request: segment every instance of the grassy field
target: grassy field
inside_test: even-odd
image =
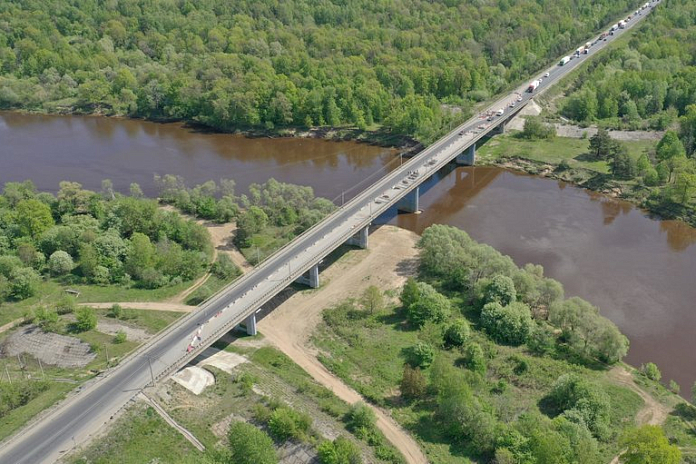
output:
[[[581,168],[604,174],[609,174],[609,166],[607,162],[602,160],[598,161],[588,155],[589,140],[561,137],[556,137],[552,139],[538,140],[526,140],[517,137],[515,133],[496,136],[477,149],[477,158],[482,162],[495,162],[505,158],[515,157],[558,166],[563,160],[572,168]],[[655,147],[656,141],[628,141],[624,143],[633,157],[637,158],[647,150]]]
[[[249,361],[238,366],[232,374],[209,366],[205,366],[215,377],[215,385],[208,387],[199,395],[195,395],[173,381],[163,385],[158,393],[150,392],[176,421],[190,431],[209,449],[226,446],[225,434],[231,420],[245,420],[258,424],[258,412],[274,404],[286,404],[298,411],[308,413],[313,420],[313,432],[306,439],[309,446],[316,446],[324,434],[347,436],[360,447],[371,462],[381,463],[386,461],[374,458],[372,448],[356,438],[346,429],[343,420],[350,407],[316,382],[290,359],[273,347],[229,344],[219,341],[215,347],[245,356]],[[146,462],[177,463],[176,456],[182,453],[193,463],[202,456],[144,405],[135,405],[117,422],[112,430],[69,461],[74,464],[115,462],[134,463]],[[284,445],[284,440],[275,440],[278,446]],[[150,444],[140,438],[147,436]]]
[[[94,330],[76,333],[66,332],[65,334],[75,337],[90,345],[96,357],[85,366],[80,368],[63,368],[42,363],[31,356],[25,354],[18,357],[0,358],[0,382],[8,382],[8,375],[12,381],[18,382],[23,379],[46,379],[50,382],[48,388],[25,405],[13,410],[0,420],[0,440],[12,434],[37,414],[59,401],[70,391],[90,379],[97,373],[107,368],[107,355],[109,362],[108,366],[113,367],[128,354],[138,347],[140,343],[129,340],[117,344],[114,336]],[[96,310],[99,317],[113,323],[118,322],[132,327],[141,328],[153,334],[165,327],[182,315],[181,313],[130,309],[124,310],[125,320],[120,320],[104,317],[108,310]],[[0,344],[16,330],[17,329],[0,334]],[[66,327],[70,324],[66,322]]]
[[[113,463],[128,464],[155,463],[180,463],[184,458],[200,453],[185,438],[167,424],[151,407],[138,403],[130,408],[118,419],[109,432],[108,440],[102,439],[97,440],[85,450],[67,462],[74,464],[109,464]]]
[[[409,403],[401,398],[399,387],[408,349],[420,340],[433,343],[441,336],[438,330],[428,328],[418,331],[408,327],[398,309],[391,308],[371,317],[362,311],[348,310],[339,306],[325,311],[325,321],[312,339],[324,355],[321,360],[328,368],[373,402],[389,409],[394,417],[417,437],[433,464],[468,464],[472,458],[456,444],[451,444],[433,418],[432,412],[434,405],[422,402]],[[524,347],[513,347],[494,344],[484,335],[474,329],[471,340],[480,344],[486,354],[489,369],[486,379],[473,385],[475,396],[486,399],[493,407],[500,422],[512,422],[523,412],[529,410],[538,411],[540,400],[546,395],[557,378],[564,373],[575,372],[602,385],[612,399],[611,424],[614,436],[626,427],[634,424],[634,417],[643,404],[642,399],[630,389],[611,383],[602,370],[594,370],[559,359],[534,356],[528,353]],[[453,364],[460,365],[462,354],[457,350],[438,350],[438,356],[444,356]],[[618,451],[616,442],[602,442],[602,454],[608,461]],[[502,385],[499,391],[493,391],[490,385]]]

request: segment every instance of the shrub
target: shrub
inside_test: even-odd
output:
[[[281,440],[286,440],[292,438],[299,440],[304,439],[309,431],[312,421],[308,414],[298,412],[288,407],[282,406],[273,411],[268,422],[269,429],[272,435]]]
[[[119,330],[116,334],[114,338],[114,342],[115,344],[119,344],[124,343],[127,339],[127,334],[123,330]]]
[[[644,375],[650,379],[659,382],[661,379],[661,373],[659,369],[656,364],[650,362],[641,366],[641,370]]]
[[[59,328],[59,318],[58,313],[54,310],[48,309],[42,306],[37,308],[34,313],[34,320],[37,325],[43,330],[47,332],[57,332]]]
[[[486,360],[483,351],[481,347],[478,343],[471,343],[466,347],[464,359],[466,367],[475,372],[483,376],[486,372],[487,368]]]
[[[348,412],[346,420],[348,427],[351,431],[356,431],[360,429],[364,429],[371,430],[374,426],[376,422],[376,416],[373,410],[363,402],[358,402],[351,406]]]
[[[400,386],[402,396],[409,399],[417,399],[423,397],[427,388],[427,382],[422,372],[418,367],[414,368],[407,364],[405,364],[402,378]]]
[[[278,458],[271,438],[265,433],[252,425],[242,422],[235,422],[230,427],[228,434],[228,440],[232,455],[232,461],[236,464],[278,464]]]
[[[444,334],[444,342],[446,346],[451,347],[464,345],[470,336],[470,330],[469,325],[465,319],[458,319],[448,326]]]
[[[320,464],[362,464],[362,459],[359,447],[354,443],[345,437],[339,436],[333,442],[327,440],[322,442],[317,448]]]
[[[220,253],[217,258],[215,262],[212,266],[211,271],[215,276],[223,280],[230,279],[241,275],[241,271],[226,253]]]
[[[76,317],[75,328],[76,330],[81,332],[91,330],[97,327],[97,316],[95,312],[92,308],[85,307],[81,307],[75,313]]]
[[[563,413],[566,418],[572,422],[582,422],[597,438],[603,438],[607,436],[609,428],[610,399],[601,387],[584,379],[576,374],[564,374],[557,379],[545,400],[555,413]]]
[[[495,302],[505,306],[516,300],[517,296],[515,286],[513,281],[510,277],[503,275],[496,275],[485,288],[484,297],[486,303]]]
[[[119,319],[123,317],[123,309],[119,304],[115,303],[111,307],[108,313],[107,312],[107,317],[109,317]]]
[[[77,306],[74,298],[68,295],[64,295],[64,296],[58,299],[55,304],[55,308],[58,314],[66,314],[73,313]]]
[[[434,358],[435,352],[433,348],[430,344],[420,342],[410,348],[409,357],[409,361],[413,367],[418,367],[425,368],[429,366],[432,362]]]
[[[531,318],[531,314],[528,306],[520,302],[514,302],[506,306],[502,306],[496,302],[485,304],[481,313],[481,323],[492,338],[499,342],[514,345],[518,345],[525,342],[534,328],[534,324]]]

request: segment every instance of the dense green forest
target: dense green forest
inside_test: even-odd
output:
[[[20,0],[0,3],[0,108],[21,108],[43,111],[68,112],[77,111],[159,118],[182,118],[225,130],[252,127],[271,128],[280,126],[351,125],[366,128],[376,123],[427,141],[452,117],[443,104],[464,107],[458,118],[468,114],[472,103],[487,98],[557,58],[613,20],[640,4],[641,0],[496,0],[492,1],[440,0],[406,0],[401,2],[360,0],[280,1],[88,0],[57,1]]]
[[[594,58],[574,79],[570,94],[562,103],[562,115],[579,122],[597,122],[604,127],[633,129],[646,128],[665,130],[678,120],[681,124],[681,136],[689,156],[696,150],[696,106],[696,73],[696,4],[688,0],[665,0],[637,30],[625,41]]]
[[[606,371],[622,371],[624,366],[616,365],[628,350],[628,341],[611,321],[601,316],[598,308],[577,297],[565,299],[562,284],[544,276],[541,266],[529,264],[519,269],[510,259],[489,246],[475,242],[463,231],[449,226],[434,225],[425,230],[420,241],[420,276],[407,281],[400,293],[400,302],[395,305],[385,304],[378,289],[368,289],[363,297],[342,302],[324,312],[324,325],[314,337],[324,364],[371,401],[387,409],[421,441],[431,463],[576,464],[608,462],[623,449],[632,450],[619,461],[625,463],[680,463],[680,452],[660,427],[633,428],[642,400],[634,392],[613,381]],[[659,380],[659,370],[649,363],[638,377]],[[673,396],[688,411],[696,411]],[[690,438],[679,445],[690,445]]]

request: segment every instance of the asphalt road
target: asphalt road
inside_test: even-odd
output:
[[[528,83],[490,105],[487,111],[495,112],[502,107],[505,113],[489,122],[477,116],[461,125],[394,171],[388,174],[354,198],[339,210],[290,243],[252,271],[236,281],[199,308],[161,333],[111,371],[84,386],[83,390],[46,414],[32,425],[4,442],[0,450],[0,464],[34,464],[55,462],[63,453],[86,440],[152,381],[165,378],[250,315],[290,283],[407,194],[416,188],[426,179],[518,110],[537,94],[548,88],[583,62],[630,29],[648,14],[650,7],[628,23],[626,28],[591,47],[589,54],[575,58],[564,66],[554,65],[530,80],[549,74],[534,93],[525,92]],[[515,108],[509,108],[514,100]]]

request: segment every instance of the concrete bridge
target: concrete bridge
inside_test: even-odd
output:
[[[366,189],[335,212],[285,246],[265,261],[201,305],[199,309],[178,321],[123,361],[119,366],[84,387],[83,391],[46,414],[32,426],[2,443],[0,450],[0,463],[29,463],[54,462],[67,450],[84,441],[138,393],[148,386],[166,378],[193,359],[222,336],[240,324],[251,334],[256,334],[256,315],[262,306],[290,284],[298,281],[316,288],[320,283],[319,263],[330,253],[345,243],[364,248],[369,246],[369,226],[373,220],[394,206],[405,212],[419,211],[419,186],[450,162],[473,166],[476,158],[476,145],[484,138],[504,129],[505,123],[516,114],[536,95],[545,90],[625,32],[620,30],[606,41],[597,42],[586,55],[581,55],[563,66],[555,65],[529,80],[542,79],[540,86],[532,93],[526,92],[528,84],[523,84],[480,112],[485,115],[503,113],[490,118],[477,116],[467,121]],[[638,23],[650,10],[646,10],[628,25],[627,29]]]

